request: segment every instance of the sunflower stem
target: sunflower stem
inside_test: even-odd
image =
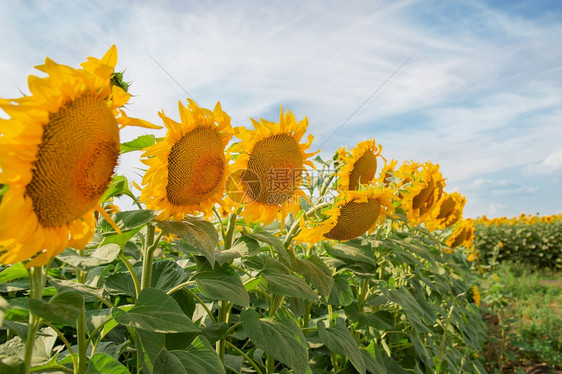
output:
[[[78,355],[77,359],[78,365],[74,367],[74,373],[78,374],[80,373],[84,373],[86,369],[87,355],[87,348],[89,343],[86,339],[86,332],[85,309],[85,305],[83,304],[79,314],[76,326],[77,335]],[[87,276],[87,272],[77,268],[77,281],[82,284],[84,284],[86,280]],[[85,251],[83,250],[79,250],[79,255],[84,257]]]
[[[183,289],[186,290],[204,309],[207,313],[210,319],[212,320],[213,324],[214,324],[218,323],[212,312],[207,306],[201,298],[190,289],[187,286]]]
[[[322,209],[328,207],[332,203],[324,202],[307,210],[304,214],[301,211],[293,223],[284,241],[284,247],[288,248],[293,238],[298,235],[300,227],[299,221],[302,216],[307,217]]]
[[[324,196],[328,188],[335,176],[335,174],[331,174],[325,181],[325,182],[322,186],[319,192],[319,196]]]
[[[251,359],[245,352],[241,350],[233,344],[227,341],[226,340],[226,344],[234,350],[238,352],[246,361],[252,365],[258,374],[262,374],[262,372],[256,362]]]
[[[215,207],[212,208],[212,209],[214,213],[218,220],[221,231],[221,233],[223,240],[224,241],[226,237],[226,234],[223,222],[221,217],[219,213]]]
[[[267,373],[269,374],[273,374],[275,369],[275,359],[272,355],[268,354],[266,359]]]
[[[301,218],[305,212],[301,210],[297,216],[295,218],[290,228],[284,241],[284,245],[287,249],[288,248],[292,240],[297,234],[300,227],[299,223]]]
[[[171,295],[188,285],[196,283],[196,281],[194,280],[189,280],[187,281],[182,283],[174,287],[168,291],[166,293],[169,295]]]
[[[441,366],[443,359],[443,353],[446,340],[447,336],[447,332],[449,328],[451,322],[451,318],[454,310],[456,301],[461,297],[465,296],[466,292],[465,292],[458,295],[455,298],[452,303],[449,311],[447,317],[439,350],[438,363],[436,366],[435,373],[437,373],[441,372]]]
[[[35,339],[37,330],[41,322],[41,318],[34,314],[30,309],[29,314],[29,319],[28,332],[25,347],[24,361],[26,373],[30,373],[31,369],[32,358]],[[30,298],[40,300],[42,299],[42,294],[45,278],[43,275],[43,268],[40,266],[28,269],[30,284]]]
[[[85,373],[86,369],[87,355],[87,345],[85,327],[86,323],[85,316],[85,308],[81,308],[77,323],[77,332],[78,354],[78,368],[75,367],[75,373],[78,374]]]
[[[230,322],[230,311],[232,304],[226,301],[220,301],[219,308],[219,318],[218,322],[225,322],[228,326]],[[222,362],[224,362],[224,358],[226,345],[226,333],[217,343],[216,349],[219,356]]]
[[[224,240],[224,250],[227,250],[231,248],[235,229],[236,225],[236,220],[237,216],[236,213],[231,213],[229,219],[228,227]]]
[[[149,224],[147,227],[147,234],[145,242],[145,249],[143,255],[143,263],[141,281],[141,290],[150,287],[151,283],[151,275],[153,259],[153,255],[163,234],[163,231],[160,232],[155,241],[154,237],[155,229],[153,225]]]
[[[141,289],[138,277],[133,267],[122,251],[120,251],[118,256],[119,258],[127,268],[133,280],[136,295],[135,300],[137,299],[140,293]]]
[[[303,318],[303,328],[309,328],[309,324],[310,320],[312,307],[313,305],[313,301],[305,301],[305,310]]]
[[[322,203],[309,209],[309,210],[305,212],[305,216],[309,216],[318,211],[331,205],[331,203],[327,202],[323,202],[325,203]]]

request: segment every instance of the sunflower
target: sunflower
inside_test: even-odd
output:
[[[340,170],[340,178],[338,184],[338,189],[343,190],[357,190],[361,184],[368,184],[374,179],[377,168],[377,159],[381,154],[382,146],[376,144],[374,138],[358,143],[357,146],[348,152],[345,147],[338,150],[338,156],[343,165]]]
[[[473,245],[470,249],[470,251],[467,259],[471,262],[475,261],[479,258],[480,254],[480,251],[475,250],[474,246]]]
[[[392,199],[394,192],[389,189],[383,189],[372,187],[364,187],[359,190],[355,190],[341,191],[336,200],[335,204],[321,212],[320,216],[327,217],[320,221],[315,221],[313,216],[309,218],[308,227],[302,219],[300,223],[301,231],[295,238],[295,242],[300,243],[305,242],[311,245],[319,241],[324,239],[344,241],[350,240],[363,234],[372,232],[378,223],[383,223],[387,215],[393,215]]]
[[[401,206],[407,214],[408,222],[413,225],[421,223],[431,212],[437,202],[441,199],[446,182],[439,171],[439,165],[435,165],[427,161],[418,168],[412,168],[411,164],[406,164],[403,180],[409,182],[403,185],[400,194],[402,200]]]
[[[473,285],[472,289],[471,287],[471,298],[474,303],[477,307],[479,307],[481,303],[481,296],[478,288],[476,285]]]
[[[232,175],[236,175],[236,181],[245,197],[241,214],[252,222],[262,222],[267,225],[279,216],[285,217],[288,213],[300,210],[299,197],[306,197],[299,188],[303,182],[303,175],[306,166],[315,167],[308,158],[319,152],[307,153],[313,140],[313,136],[309,135],[305,144],[300,142],[308,127],[308,121],[306,117],[298,122],[290,111],[283,112],[281,107],[279,123],[270,122],[262,119],[258,122],[252,119],[254,130],[237,127],[236,136],[243,141],[232,146],[232,151],[239,153],[234,164],[231,165]],[[239,199],[230,199],[235,203],[241,203]]]
[[[9,188],[0,204],[0,264],[10,264],[33,259],[25,264],[29,267],[43,265],[68,246],[81,250],[92,238],[95,226],[93,211],[97,210],[105,214],[98,202],[111,180],[120,150],[119,129],[128,125],[155,128],[145,121],[128,117],[121,108],[129,100],[130,94],[111,82],[117,60],[117,49],[113,45],[101,60],[90,56],[79,70],[58,64],[47,58],[45,64],[35,67],[49,76],[42,78],[31,75],[28,80],[31,95],[15,99],[0,99],[0,107],[8,114],[9,119],[0,119],[0,184],[7,184]]]
[[[438,229],[443,229],[452,225],[459,221],[462,216],[463,210],[466,203],[466,198],[459,193],[455,192],[451,193],[443,192],[443,197],[437,201],[429,217],[425,221],[428,228],[432,231]]]
[[[181,122],[177,122],[167,117],[163,112],[159,113],[167,129],[166,137],[160,142],[145,149],[142,162],[149,166],[143,178],[144,187],[140,198],[148,209],[163,210],[157,218],[163,220],[170,218],[181,220],[185,215],[201,212],[207,217],[211,216],[214,204],[222,202],[227,171],[227,162],[224,149],[233,136],[230,118],[217,103],[213,111],[200,107],[192,100],[188,99],[188,106],[183,106],[180,100],[178,104]]]
[[[392,185],[392,179],[394,176],[396,168],[397,162],[398,161],[393,159],[389,163],[385,162],[385,165],[382,167],[380,175],[378,179],[378,182],[382,185],[388,187]]]
[[[467,248],[471,248],[473,244],[474,234],[474,221],[469,218],[465,219],[465,220],[458,222],[455,226],[451,235],[448,239],[446,243],[451,248],[450,253],[455,248],[459,246],[463,246]]]

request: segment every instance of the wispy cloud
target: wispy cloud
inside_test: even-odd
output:
[[[485,192],[486,194],[506,196],[510,196],[526,194],[533,193],[539,189],[536,187],[531,187],[523,185],[515,181],[506,179],[496,180],[480,178],[477,179],[469,185],[469,189],[473,189],[480,192]]]
[[[526,170],[529,174],[534,175],[551,175],[555,177],[562,178],[562,150],[558,150],[550,154],[541,162],[536,164],[532,164],[527,167]]]
[[[501,9],[485,1],[444,2],[435,0],[378,1],[325,1],[269,3],[249,1],[211,3],[195,1],[175,2],[65,2],[0,2],[0,29],[6,36],[0,61],[0,97],[19,96],[18,88],[25,89],[27,76],[47,55],[59,62],[75,66],[88,55],[100,55],[113,43],[117,44],[120,55],[118,69],[126,69],[126,79],[133,79],[130,115],[160,123],[157,112],[163,109],[170,117],[176,117],[178,100],[185,100],[186,94],[167,74],[171,74],[201,105],[212,107],[219,99],[235,125],[249,125],[249,117],[263,117],[275,121],[281,104],[293,111],[299,119],[307,115],[318,146],[411,54],[415,57],[325,145],[324,152],[331,153],[340,145],[351,145],[372,135],[383,145],[386,158],[428,160],[439,163],[450,185],[455,185],[461,193],[474,194],[473,180],[489,179],[485,174],[516,167],[533,169],[548,178],[559,172],[562,113],[562,69],[559,62],[562,55],[562,22],[536,7],[524,14],[525,2],[519,0],[520,8]],[[120,170],[138,180],[132,168],[142,165],[132,156],[122,158]],[[492,205],[481,195],[468,203],[483,209]],[[126,140],[141,134],[143,130],[129,129],[122,135]],[[506,209],[497,202],[494,209]],[[164,72],[150,56],[164,67]]]

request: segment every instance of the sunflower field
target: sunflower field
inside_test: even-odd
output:
[[[457,192],[446,192],[446,180],[435,163],[386,161],[373,137],[349,149],[341,147],[331,159],[321,159],[307,130],[308,122],[281,108],[278,121],[251,120],[252,128],[234,127],[218,102],[212,110],[201,107],[194,101],[179,102],[177,114],[159,114],[167,134],[161,139],[150,133],[121,144],[119,132],[125,125],[156,129],[162,126],[128,116],[124,106],[132,98],[122,74],[114,72],[118,53],[114,45],[101,59],[90,57],[77,69],[49,60],[37,67],[46,77],[29,76],[30,95],[0,101],[7,118],[0,121],[0,372],[135,373],[441,373],[484,372],[482,346],[485,337],[476,275],[470,271],[480,252],[474,250],[474,221],[463,217],[465,198]],[[136,152],[146,166],[141,186],[113,173],[121,153]],[[115,199],[128,199],[135,210],[120,211]]]
[[[538,216],[523,214],[521,216],[510,218],[503,217],[490,219],[485,216],[475,221],[475,245],[481,254],[480,259],[483,264],[495,265],[505,261],[529,265],[537,269],[549,268],[553,269],[562,268],[562,215]]]

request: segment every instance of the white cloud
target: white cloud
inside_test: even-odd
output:
[[[526,186],[512,180],[506,179],[495,180],[482,178],[478,178],[471,183],[466,190],[473,190],[481,194],[489,194],[499,196],[513,196],[533,193],[539,189],[533,186]]]
[[[526,168],[526,172],[532,175],[551,175],[557,177],[562,177],[562,150],[558,150],[548,155],[542,162],[535,164],[531,164]]]

